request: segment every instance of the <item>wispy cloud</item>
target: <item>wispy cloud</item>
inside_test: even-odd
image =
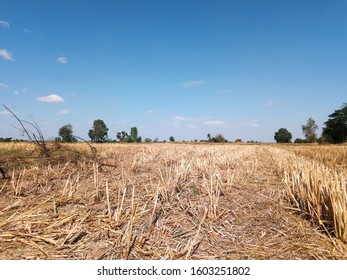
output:
[[[68,61],[65,55],[62,55],[57,58],[57,62],[61,64],[67,64],[68,62]]]
[[[173,119],[176,121],[184,121],[188,119],[186,117],[178,116],[173,116]]]
[[[67,109],[63,109],[59,111],[58,112],[59,115],[64,115],[69,114],[69,110]]]
[[[12,55],[12,54],[5,49],[0,49],[0,57],[1,57],[6,60],[13,60]]]
[[[186,88],[190,88],[194,87],[201,86],[205,83],[203,80],[190,80],[192,81],[187,81],[179,83],[179,85]]]
[[[208,126],[219,126],[226,125],[226,122],[225,121],[215,120],[206,120],[208,121],[204,121],[203,123]]]
[[[20,94],[28,91],[28,89],[24,88],[23,89],[14,91],[13,94],[17,95],[21,95]]]
[[[0,90],[3,89],[7,89],[7,85],[3,83],[0,83]]]
[[[55,103],[63,103],[64,101],[64,99],[58,95],[54,94],[51,94],[53,95],[38,97],[40,98],[36,98],[36,101],[42,102]]]
[[[227,95],[232,93],[233,91],[232,90],[222,89],[223,90],[219,90],[218,89],[217,94],[223,95]]]
[[[9,111],[5,110],[1,111],[0,110],[0,115],[12,115]],[[19,113],[15,111],[16,112],[14,112],[17,116]]]
[[[268,99],[266,102],[266,106],[271,107],[275,104],[274,103],[271,99]]]
[[[151,110],[147,110],[145,113],[146,116],[151,116],[155,114],[157,112],[155,111],[150,109]]]
[[[10,26],[9,22],[1,20],[0,21],[0,27],[3,28],[10,28]]]

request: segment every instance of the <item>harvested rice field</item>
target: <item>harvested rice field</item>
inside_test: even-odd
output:
[[[347,146],[294,145],[198,144],[161,143],[141,144],[93,144],[95,150],[86,144],[49,144],[50,157],[42,157],[34,144],[26,143],[5,143],[0,145],[0,167],[4,174],[0,174],[0,259],[6,260],[13,259],[131,259],[142,260],[201,259],[205,260],[232,259],[278,260],[283,259],[347,259],[347,180]]]

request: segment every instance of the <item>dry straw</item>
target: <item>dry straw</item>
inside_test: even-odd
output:
[[[311,149],[304,148],[294,150],[295,154],[291,153],[278,152],[278,157],[284,173],[284,181],[288,189],[288,193],[297,208],[301,209],[307,213],[318,225],[325,229],[328,234],[332,234],[343,241],[347,243],[347,188],[346,179],[347,175],[346,171],[347,163],[345,157],[340,161],[336,161],[335,155],[339,153],[346,154],[347,148],[338,146],[329,148],[323,147],[319,151],[319,147],[313,147],[316,152],[314,159]]]
[[[58,157],[50,160],[37,158],[33,161],[29,156],[35,148],[29,143],[0,145],[0,166],[6,170],[9,178],[0,179],[0,259],[347,259],[346,246],[341,240],[345,240],[346,210],[346,178],[340,167],[333,169],[338,162],[325,163],[309,157],[305,158],[295,152],[264,145],[200,144],[105,144],[95,145],[94,156],[90,156],[90,148],[87,144],[61,145],[56,152]],[[308,215],[329,232],[330,236],[297,213],[304,213]]]

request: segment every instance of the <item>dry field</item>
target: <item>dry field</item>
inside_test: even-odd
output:
[[[41,158],[32,143],[9,143],[0,145],[0,167],[6,171],[6,178],[0,179],[0,259],[233,259],[347,259],[346,231],[347,219],[347,196],[346,192],[347,146],[308,146],[212,144],[96,144],[97,155],[93,155],[89,146],[84,144],[50,146],[52,158]]]

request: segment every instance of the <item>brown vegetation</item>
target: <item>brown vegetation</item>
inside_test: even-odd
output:
[[[345,180],[345,173],[331,177],[330,185],[324,188],[318,202],[307,200],[316,194],[321,182],[311,190],[301,186],[311,170],[305,164],[312,164],[311,159],[299,157],[295,152],[264,145],[198,144],[96,144],[97,155],[90,152],[90,148],[85,144],[64,145],[51,149],[51,159],[39,158],[31,144],[8,143],[0,146],[0,165],[6,169],[9,178],[0,180],[0,259],[347,259],[347,248],[343,242],[344,234],[340,229],[346,225],[345,217],[334,210],[347,204],[344,196],[337,198],[335,194],[329,195],[328,190],[338,179]],[[320,207],[323,217],[307,212],[305,205],[309,208]],[[338,191],[346,190],[346,181],[338,181]],[[334,170],[333,163],[326,168]],[[333,222],[325,222],[332,218]]]

